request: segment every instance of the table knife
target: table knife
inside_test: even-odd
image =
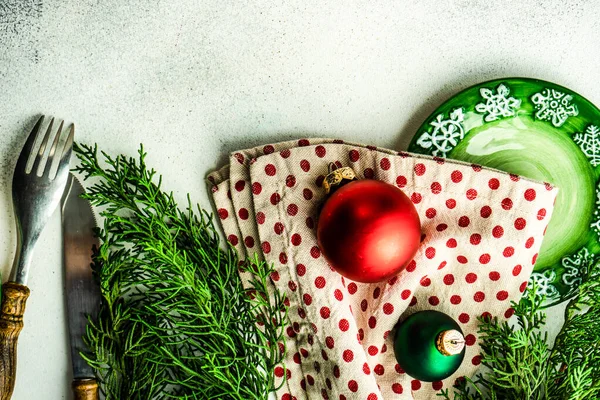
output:
[[[89,201],[80,197],[85,191],[77,178],[70,174],[62,201],[63,255],[65,272],[68,320],[68,326],[73,374],[73,380],[72,387],[75,400],[98,400],[98,385],[96,381],[94,371],[81,356],[80,352],[85,352],[87,348],[83,340],[89,315],[93,316],[97,315],[101,297],[99,285],[94,281],[93,272],[91,267],[93,247],[99,247],[99,242],[95,234],[96,221]]]

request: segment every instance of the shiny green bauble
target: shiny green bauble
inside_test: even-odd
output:
[[[438,311],[428,310],[415,313],[399,324],[396,328],[394,347],[397,362],[404,371],[412,377],[423,381],[432,382],[442,380],[453,374],[459,367],[463,361],[465,352],[463,335],[459,325],[449,316]]]

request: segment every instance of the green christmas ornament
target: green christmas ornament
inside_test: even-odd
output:
[[[400,366],[406,373],[415,378],[423,381],[432,382],[442,380],[453,374],[459,367],[463,360],[465,352],[465,342],[463,334],[459,326],[452,318],[445,314],[437,311],[428,310],[415,313],[398,325],[395,333],[394,348],[397,361]]]

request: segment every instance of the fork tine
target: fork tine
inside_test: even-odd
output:
[[[58,165],[55,156],[58,145],[61,138],[61,134],[64,123],[64,119],[60,124],[54,138],[54,140],[49,152],[47,161],[44,170],[44,174],[47,170],[49,179],[54,179]]]
[[[70,158],[70,157],[72,150],[74,139],[74,134],[75,128],[74,124],[71,124],[69,128],[70,128],[69,134],[63,148],[62,157],[61,155],[61,160]]]
[[[41,165],[43,158],[44,154],[46,151],[47,146],[54,122],[54,118],[52,118],[49,124],[42,142],[34,162],[32,166],[31,172],[35,173],[39,176],[41,176],[43,172],[43,165]],[[30,157],[34,156],[33,152]]]
[[[31,156],[33,152],[33,148],[37,138],[40,133],[40,128],[44,120],[43,114],[38,120],[30,133],[24,146],[17,161],[15,168],[15,170],[21,171],[25,171],[25,173],[29,173],[32,169],[33,159]]]
[[[62,121],[59,126],[56,134],[51,148],[50,147],[49,158],[50,160],[54,155],[56,151],[60,137],[64,123],[64,121]]]
[[[69,163],[72,151],[73,144],[74,138],[74,124],[69,125],[69,132],[66,140],[63,147],[60,157],[55,157],[55,163],[57,163],[56,174],[49,179],[53,179],[61,174],[68,173],[69,167]]]

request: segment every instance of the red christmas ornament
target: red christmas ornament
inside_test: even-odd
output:
[[[337,188],[326,201],[320,213],[317,229],[318,245],[329,264],[342,275],[354,281],[369,283],[384,281],[398,274],[411,260],[419,248],[421,233],[419,216],[411,200],[398,188],[390,184],[375,180],[354,180]],[[353,171],[349,168],[334,171],[326,178],[324,186],[327,192],[332,185],[340,184],[345,179],[353,179]]]

